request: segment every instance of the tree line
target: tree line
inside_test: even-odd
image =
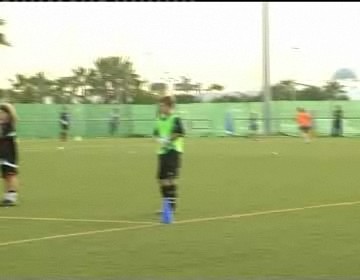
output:
[[[349,100],[343,85],[342,85],[336,81],[330,81],[326,82],[324,86],[318,86],[302,84],[295,81],[289,80],[285,80],[271,86],[271,90],[272,100],[279,101],[311,101],[334,100]],[[259,102],[263,100],[263,95],[261,91],[257,94],[253,95],[241,94],[238,96],[225,96],[214,99],[213,102]]]
[[[165,83],[154,83],[150,84],[142,79],[136,72],[132,63],[128,58],[118,57],[104,57],[96,60],[93,67],[89,68],[79,67],[73,69],[71,75],[52,79],[42,72],[36,73],[32,75],[16,74],[14,78],[10,79],[11,88],[7,89],[0,89],[0,99],[16,103],[43,103],[47,99],[51,99],[52,103],[62,104],[77,103],[87,104],[91,103],[110,104],[123,104],[127,103],[148,104],[152,104],[156,102],[159,95],[166,94],[169,89],[169,85]],[[185,77],[181,77],[180,82],[173,84],[174,89],[178,94],[179,102],[186,102],[184,103],[196,102],[196,98],[192,95],[201,92],[201,84],[193,84],[189,78]],[[209,86],[207,90],[218,91],[224,88],[218,84],[214,84]]]
[[[11,87],[6,89],[0,89],[0,99],[15,103],[42,103],[47,99],[51,99],[51,102],[60,104],[79,103],[100,103],[104,104],[123,103],[152,104],[156,102],[158,96],[167,93],[170,86],[166,83],[148,83],[140,77],[130,59],[123,57],[112,56],[98,58],[90,68],[78,67],[72,70],[71,75],[52,79],[42,72],[31,75],[17,74],[14,78],[10,79]],[[323,86],[303,85],[287,79],[271,86],[273,100],[348,100],[342,85],[335,81],[329,81]],[[184,76],[171,87],[177,92],[177,103],[189,103],[200,102],[199,93],[212,91],[219,92],[225,90],[222,85],[215,83],[204,88],[200,83],[193,83],[190,78]],[[219,96],[210,102],[251,102],[262,101],[262,92],[254,95],[240,94],[236,96]],[[0,45],[11,46],[4,33],[0,32]],[[4,20],[0,20],[0,27],[5,24]]]
[[[59,104],[80,103],[84,104],[93,103],[109,104],[120,103],[151,104],[155,103],[159,95],[165,94],[168,90],[168,85],[164,83],[157,83],[147,84],[135,71],[130,60],[119,57],[106,57],[97,59],[93,68],[78,67],[72,70],[72,75],[51,79],[42,72],[27,76],[19,73],[11,80],[11,89],[0,89],[0,99],[16,103],[43,103],[46,98],[51,98],[52,102]],[[271,86],[272,100],[347,100],[343,86],[335,81],[329,81],[323,86],[302,85],[295,82],[286,80]],[[181,82],[174,84],[174,89],[177,93],[177,103],[191,103],[202,102],[199,93],[204,91],[208,92],[212,91],[219,92],[223,90],[222,85],[214,84],[203,90],[199,84],[191,84],[190,79],[183,77]],[[241,94],[229,96],[220,95],[211,100],[211,102],[257,102],[262,101],[263,97],[261,92],[255,95]]]

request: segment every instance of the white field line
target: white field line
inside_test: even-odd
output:
[[[51,145],[42,146],[38,145],[30,146],[20,145],[20,151],[27,152],[36,151],[49,151],[56,150],[57,147],[62,146],[66,148],[64,149],[83,149],[104,148],[109,148],[113,149],[115,144],[116,146],[117,144],[117,148],[121,148],[121,144],[119,147],[116,142],[108,143],[75,143],[77,144],[71,143],[67,143],[57,142],[59,143],[54,143]],[[127,145],[127,147],[134,148],[140,148],[147,144],[152,144],[157,143],[152,139],[149,141],[145,141],[140,143],[136,143],[136,142],[129,145]]]
[[[101,149],[105,148],[109,148],[113,149],[115,147],[114,146],[110,144],[108,145],[86,145],[72,146],[68,146],[64,145],[61,143],[60,143],[56,146],[48,146],[42,147],[36,148],[38,147],[31,147],[33,148],[28,147],[20,148],[20,151],[25,152],[41,152],[56,151],[57,147],[61,147],[59,146],[65,147],[65,150],[71,150],[88,149],[101,148]],[[139,146],[135,146],[133,147],[137,147]]]
[[[101,230],[97,230],[91,231],[68,234],[54,235],[45,237],[26,239],[1,243],[0,242],[0,247],[5,247],[5,246],[21,244],[48,240],[59,239],[71,237],[76,237],[90,235],[98,234],[102,233],[117,232],[133,230],[145,228],[154,227],[155,223],[150,225],[141,225],[128,227],[118,228],[113,228]],[[161,224],[157,224],[155,225],[159,225]]]
[[[190,219],[174,222],[174,224],[185,224],[205,222],[211,221],[231,219],[235,219],[247,217],[253,217],[257,216],[275,214],[282,213],[297,212],[306,210],[311,209],[328,208],[332,207],[349,206],[360,204],[360,201],[355,201],[351,202],[345,202],[328,204],[324,204],[309,206],[294,208],[281,209],[275,210],[262,211],[249,213],[228,215],[224,216],[220,216],[204,218],[200,218]],[[162,225],[161,223],[152,223],[150,224],[146,224],[135,226],[119,228],[114,228],[102,230],[98,230],[68,234],[56,235],[38,238],[27,239],[0,243],[0,247],[40,241],[73,237],[91,235],[103,233],[114,232],[118,232],[130,230],[135,230],[139,229],[156,227]]]
[[[246,217],[251,217],[256,216],[273,214],[282,213],[296,212],[306,210],[308,209],[327,208],[331,207],[348,206],[360,204],[360,201],[354,201],[352,202],[345,202],[339,203],[325,204],[309,206],[294,208],[281,209],[264,211],[240,214],[236,214],[224,216],[220,216],[204,218],[199,218],[191,219],[180,221],[175,222],[175,224],[183,224],[194,223],[212,221],[230,219],[234,219]]]
[[[37,217],[26,217],[6,216],[0,216],[0,220],[23,220],[44,221],[51,221],[70,222],[91,223],[116,223],[137,224],[155,224],[155,222],[144,221],[140,221],[120,220],[110,220],[90,219],[82,219],[62,218],[57,218]]]

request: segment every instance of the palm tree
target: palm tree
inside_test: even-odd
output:
[[[54,83],[53,81],[47,78],[43,72],[40,72],[29,78],[29,81],[31,85],[35,88],[36,94],[35,102],[40,103],[42,102],[44,97],[51,96],[52,96],[53,87],[52,89],[52,87]]]
[[[345,93],[344,88],[345,87],[336,81],[328,81],[324,87],[323,85],[323,90],[327,95],[329,99],[337,99],[340,95]]]
[[[72,70],[73,74],[73,82],[74,90],[77,94],[76,93],[77,97],[81,97],[84,100],[88,99],[87,98],[87,86],[88,70],[83,67],[79,67],[77,68]]]
[[[74,95],[73,84],[73,78],[71,77],[61,77],[54,81],[55,88],[56,89],[52,92],[55,103],[67,104],[70,103]]]
[[[180,91],[186,92],[184,93],[187,94],[191,91],[196,90],[197,90],[198,86],[191,83],[191,79],[184,76],[182,76],[181,79],[180,83],[176,83],[175,86],[175,90]]]
[[[88,97],[93,96],[97,96],[104,97],[106,92],[106,90],[105,85],[100,76],[100,75],[97,70],[93,69],[88,69],[88,71],[86,79],[86,83],[89,88],[88,92],[87,93]]]
[[[210,91],[222,91],[224,90],[224,86],[223,86],[219,84],[212,84],[212,86],[211,84],[207,90]]]
[[[133,96],[139,89],[141,82],[138,75],[134,71],[132,63],[127,58],[117,57],[107,57],[103,58],[99,58],[95,63],[95,66],[101,80],[104,85],[104,89],[107,83],[112,84],[113,90],[106,91],[104,99],[106,103],[117,101],[118,102],[126,103],[128,98]]]
[[[165,83],[152,83],[150,86],[150,91],[155,94],[161,95],[165,95],[165,93],[166,93],[168,89],[168,85]]]
[[[11,83],[15,93],[17,101],[21,103],[33,103],[36,98],[36,93],[35,89],[32,85],[29,78],[24,75],[20,74],[16,74],[15,79],[16,80],[10,80]]]
[[[280,82],[279,85],[281,89],[280,91],[281,91],[288,97],[284,100],[288,99],[287,100],[293,99],[291,100],[296,100],[296,85],[295,81],[291,80],[284,80]]]
[[[11,83],[17,98],[19,102],[28,103],[42,103],[44,97],[54,95],[52,94],[54,82],[47,78],[44,73],[40,72],[32,76],[28,77],[24,76],[26,75],[18,74],[15,76],[15,80],[10,80]]]

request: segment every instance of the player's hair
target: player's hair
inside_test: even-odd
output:
[[[303,109],[305,108],[299,107],[297,109],[298,112],[304,112],[307,110]]]
[[[9,103],[4,103],[0,104],[0,110],[1,110],[9,115],[10,119],[10,121],[14,126],[16,123],[18,118],[17,117],[16,111],[14,106]]]
[[[161,97],[159,101],[159,103],[162,103],[172,108],[175,106],[175,101],[176,103],[175,97],[172,95],[167,95],[162,97]]]

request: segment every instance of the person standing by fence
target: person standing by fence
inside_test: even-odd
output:
[[[60,114],[60,125],[61,129],[60,136],[60,140],[64,142],[67,141],[68,135],[68,131],[70,127],[70,117],[66,107],[63,107],[62,111]]]
[[[235,132],[234,122],[233,118],[232,113],[229,109],[226,113],[225,118],[225,131],[226,135],[230,136],[234,136]]]
[[[343,111],[341,107],[342,106],[336,106],[335,110],[333,112],[333,118],[331,135],[334,137],[339,137],[343,136]]]
[[[257,140],[258,140],[258,131],[259,127],[258,122],[258,114],[256,112],[252,112],[250,113],[249,122],[249,137],[254,139]]]
[[[110,116],[109,125],[109,131],[111,136],[113,136],[117,133],[119,124],[119,120],[120,116],[119,117],[119,112],[118,108],[114,108]]]

